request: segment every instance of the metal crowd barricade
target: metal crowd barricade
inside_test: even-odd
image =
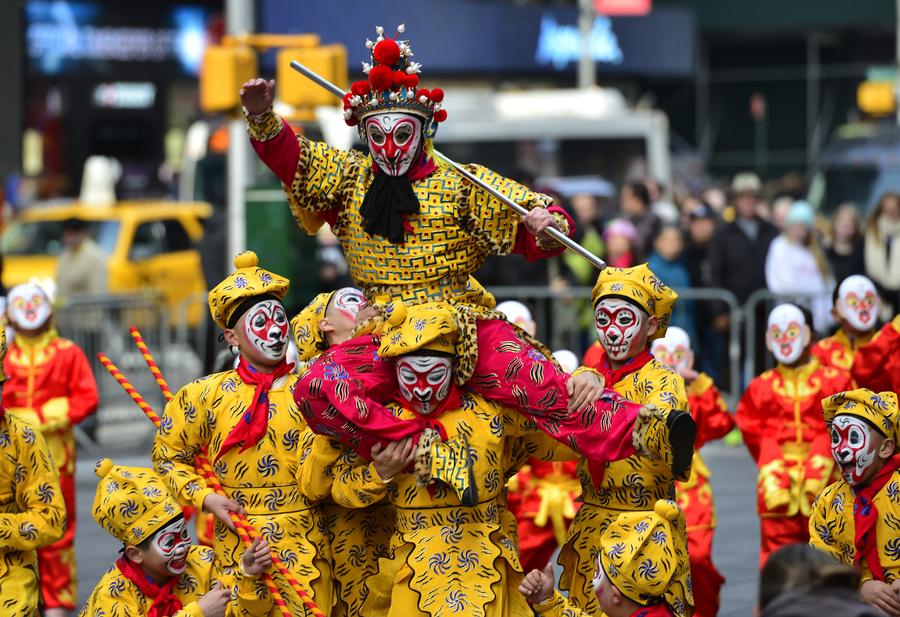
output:
[[[72,296],[56,312],[56,325],[61,335],[73,341],[85,352],[97,382],[101,404],[96,415],[75,428],[76,437],[82,446],[91,450],[92,455],[99,455],[100,451],[97,442],[102,439],[101,432],[110,432],[113,439],[127,444],[135,438],[134,427],[146,427],[146,420],[116,383],[112,381],[97,359],[97,353],[102,351],[116,360],[117,364],[134,380],[136,386],[150,401],[152,405],[161,407],[162,401],[154,380],[144,366],[140,355],[131,340],[128,329],[132,324],[140,328],[149,345],[155,348],[166,348],[169,339],[168,310],[159,294],[154,293],[95,295]]]
[[[765,325],[761,328],[758,322],[767,320],[768,314],[775,305],[788,302],[806,306],[824,296],[817,294],[792,293],[788,294],[776,294],[765,288],[757,290],[750,295],[745,303],[743,308],[746,325],[744,332],[744,373],[745,383],[765,370],[774,367],[774,358],[768,353],[753,353],[764,346],[763,336]]]
[[[597,339],[592,326],[579,324],[580,314],[585,306],[589,306],[591,287],[577,287],[554,289],[547,286],[499,286],[488,289],[499,301],[517,300],[531,306],[538,329],[538,338],[553,349],[566,348],[578,354],[589,344]],[[730,321],[726,344],[727,369],[729,386],[723,393],[730,408],[734,409],[741,392],[741,350],[740,329],[743,316],[743,311],[734,294],[728,290],[720,288],[676,288],[680,301],[708,302],[722,303],[727,306]],[[695,348],[700,344],[694,341]]]

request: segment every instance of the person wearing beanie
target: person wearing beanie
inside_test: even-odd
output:
[[[238,368],[204,377],[183,387],[166,406],[151,453],[154,465],[180,503],[214,514],[217,519],[213,545],[223,567],[238,568],[243,547],[230,519],[230,512],[243,510],[252,526],[270,538],[273,548],[322,610],[330,612],[333,602],[329,542],[320,507],[295,488],[301,454],[311,443],[314,435],[308,430],[291,394],[297,379],[285,359],[289,338],[289,324],[282,302],[290,281],[260,267],[255,252],[239,253],[234,262],[236,270],[209,292],[209,305],[213,321],[223,330],[226,343],[237,348],[240,356]],[[215,492],[194,468],[194,456],[205,451],[228,498]],[[292,612],[303,615],[303,602],[278,572],[272,576]]]
[[[51,456],[49,448],[40,430],[28,422],[6,412],[6,401],[0,403],[0,505],[0,563],[3,567],[0,571],[0,604],[6,614],[31,617],[37,613],[40,600],[36,549],[49,545],[63,537],[65,529],[65,503],[60,485],[58,469]],[[0,362],[7,355],[6,328],[0,328]],[[0,397],[5,386],[6,376],[0,367]]]
[[[496,404],[455,383],[454,374],[456,361],[455,350],[460,330],[453,307],[445,303],[432,303],[392,309],[404,319],[396,319],[383,333],[378,355],[392,365],[399,386],[390,409],[401,419],[419,424],[424,434],[416,444],[410,437],[373,448],[371,464],[348,449],[340,456],[329,455],[327,460],[337,460],[327,483],[337,504],[350,508],[385,502],[396,508],[396,528],[388,551],[378,562],[377,571],[367,578],[360,615],[418,617],[458,613],[493,617],[530,614],[524,599],[514,591],[521,572],[513,526],[504,512],[505,482],[531,455],[541,459],[572,458],[574,454],[535,428],[528,418]],[[300,480],[302,492],[315,495],[321,491],[319,464],[303,465]],[[449,487],[458,485],[461,477],[467,489],[461,494]]]
[[[897,499],[900,488],[900,455],[896,449],[900,437],[900,411],[896,392],[875,392],[862,388],[833,395],[821,402],[825,423],[831,434],[831,452],[842,477],[820,493],[813,507],[809,522],[810,544],[830,554],[843,563],[856,567],[861,573],[860,594],[865,601],[891,615],[900,615],[900,599],[896,586],[900,576],[900,562],[897,552],[900,523]]]
[[[760,568],[765,564],[769,555],[782,545],[809,542],[808,521],[814,497],[832,481],[834,466],[830,451],[830,438],[821,419],[821,401],[834,394],[851,388],[850,376],[833,368],[821,366],[817,358],[809,356],[811,329],[803,312],[793,304],[782,304],[773,309],[768,318],[764,341],[777,362],[775,368],[764,372],[749,383],[738,404],[735,418],[746,446],[758,469],[757,486],[757,508],[760,519]]]
[[[87,358],[82,350],[71,341],[61,337],[55,328],[53,308],[50,295],[36,280],[11,288],[7,301],[7,319],[16,334],[3,365],[7,380],[3,390],[7,413],[28,421],[40,430],[46,441],[59,472],[61,489],[66,508],[67,525],[65,534],[60,540],[38,550],[42,602],[45,617],[64,617],[74,611],[77,591],[75,548],[74,543],[76,531],[75,484],[76,445],[73,427],[96,411],[99,399],[97,385]]]
[[[537,614],[546,617],[588,617],[593,615],[611,617],[675,617],[679,612],[668,603],[668,589],[677,579],[679,566],[675,541],[677,520],[681,515],[678,506],[672,500],[658,500],[651,511],[638,511],[623,513],[610,523],[600,538],[592,587],[596,595],[598,610],[592,613],[579,608],[553,588],[552,572],[537,570],[530,571],[519,588]]]
[[[689,556],[695,603],[694,617],[714,617],[718,614],[720,589],[725,580],[712,562],[712,544],[716,521],[716,515],[710,472],[700,455],[699,449],[708,442],[725,437],[735,426],[735,422],[728,410],[721,393],[708,375],[694,371],[694,357],[688,332],[670,325],[664,337],[653,341],[651,349],[654,358],[683,377],[687,386],[688,406],[697,426],[691,476],[687,481],[676,483],[679,505],[685,514]]]
[[[851,275],[845,279],[836,287],[832,297],[833,301],[832,316],[839,327],[838,331],[833,335],[818,341],[813,345],[811,352],[823,366],[830,366],[846,372],[851,372],[858,349],[870,342],[875,334],[880,306],[880,299],[874,284],[870,279],[861,275]]]
[[[696,425],[686,411],[687,399],[683,378],[653,358],[650,349],[652,341],[665,336],[677,294],[659,280],[645,264],[632,268],[621,269],[608,267],[601,272],[592,293],[597,334],[604,353],[592,368],[603,376],[608,387],[628,401],[642,406],[664,420],[669,429],[667,445],[681,443],[685,448],[672,446],[664,451],[657,449],[651,456],[632,456],[597,469],[590,461],[581,460],[579,464],[583,503],[572,524],[558,559],[563,568],[559,586],[568,591],[571,602],[587,614],[600,614],[592,583],[598,548],[593,540],[622,512],[644,511],[658,499],[675,499],[675,480],[686,480],[690,477]],[[675,578],[666,591],[666,600],[679,617],[691,614],[693,605],[684,516],[680,512],[674,524],[673,544],[677,565]],[[640,441],[661,444],[665,438],[661,435]]]
[[[831,294],[835,284],[828,262],[816,236],[814,211],[811,205],[804,201],[796,201],[791,206],[787,215],[783,232],[773,240],[768,250],[765,263],[766,283],[772,293],[781,295],[800,294],[802,301],[813,313],[813,322],[809,325],[822,333],[832,325],[831,308]]]
[[[263,617],[269,615],[274,603],[259,576],[271,566],[270,546],[258,537],[252,546],[244,551],[237,568],[220,568],[215,551],[209,548],[193,545],[179,505],[169,492],[164,481],[152,469],[114,465],[110,458],[97,462],[95,472],[99,479],[91,513],[98,524],[122,544],[122,555],[100,579],[80,613],[80,617],[95,617],[118,615],[153,617]]]

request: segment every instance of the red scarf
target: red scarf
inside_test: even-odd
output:
[[[884,571],[879,559],[878,546],[876,535],[876,524],[879,518],[879,513],[874,501],[875,497],[888,482],[900,466],[900,455],[896,455],[885,463],[884,467],[879,471],[868,485],[858,490],[854,489],[855,497],[853,510],[855,525],[855,544],[856,554],[853,565],[859,566],[864,560],[868,566],[875,580],[884,581]]]
[[[619,369],[611,369],[608,358],[605,353],[601,360],[594,368],[604,376],[606,388],[610,389],[629,375],[639,370],[654,358],[648,348],[628,360]],[[606,461],[588,460],[588,469],[595,486],[598,490],[605,473]]]
[[[268,394],[274,381],[292,371],[293,365],[283,361],[270,373],[263,373],[252,367],[242,356],[237,367],[238,376],[247,384],[256,386],[253,399],[242,417],[228,435],[216,457],[216,462],[227,452],[238,444],[242,444],[240,453],[257,444],[266,433],[268,425]]]
[[[123,556],[116,561],[116,566],[123,576],[137,587],[144,597],[152,600],[152,604],[147,613],[147,617],[170,617],[183,608],[182,602],[171,592],[180,577],[174,576],[161,586],[147,576],[141,568]]]
[[[608,357],[604,354],[601,360],[595,368],[599,372],[605,377],[605,387],[611,388],[631,374],[639,370],[653,359],[653,357],[649,349],[645,349],[638,354],[627,360],[620,368],[616,369],[611,368]]]

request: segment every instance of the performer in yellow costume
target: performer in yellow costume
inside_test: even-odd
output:
[[[263,617],[270,614],[274,602],[258,576],[272,565],[267,543],[258,541],[243,553],[239,567],[221,569],[213,549],[192,544],[181,510],[162,479],[151,469],[134,467],[116,466],[107,458],[99,461],[95,471],[100,478],[93,505],[93,515],[98,524],[124,545],[122,555],[100,580],[80,613],[80,617],[205,617],[212,614],[223,614],[229,617]]]
[[[650,342],[665,335],[677,295],[654,276],[646,264],[631,268],[607,268],[601,272],[592,293],[598,337],[605,354],[594,368],[605,376],[606,384],[629,401],[652,407],[671,418],[677,417],[676,411],[688,409],[683,377],[652,358]],[[671,461],[635,456],[608,464],[604,469],[595,469],[584,459],[579,464],[583,503],[570,528],[566,543],[561,549],[558,560],[564,568],[559,587],[568,591],[570,602],[588,615],[601,615],[592,584],[599,548],[597,540],[621,512],[638,512],[648,510],[660,499],[675,499],[675,480],[687,480],[691,472],[689,451],[685,460]],[[677,617],[692,616],[693,608],[684,514],[680,512],[672,523],[672,548],[677,565],[672,581],[665,591],[665,599]]]
[[[343,462],[339,460],[344,454],[340,445],[326,436],[316,436],[311,449],[302,453],[300,490],[309,499],[322,499],[321,508],[331,544],[332,567],[337,603],[331,615],[335,617],[360,615],[368,578],[378,570],[378,559],[389,554],[390,539],[394,531],[394,509],[384,501],[363,508],[346,508],[331,501],[331,486],[336,468]],[[342,288],[335,291],[320,294],[291,321],[299,362],[309,362],[330,347],[350,339],[354,329],[359,308],[365,304],[365,298],[356,288]],[[304,469],[317,477],[316,486],[303,483]]]
[[[63,535],[65,528],[65,506],[60,486],[58,471],[43,437],[35,426],[6,413],[5,406],[0,405],[0,614],[11,617],[33,617],[38,609],[40,595],[38,581],[36,549],[58,541]],[[7,349],[5,329],[0,327],[0,364],[6,355]],[[0,368],[0,394],[5,384],[6,376]]]
[[[347,507],[366,507],[385,499],[396,507],[396,530],[391,543],[390,556],[379,560],[378,572],[367,579],[368,592],[359,614],[396,617],[468,615],[477,616],[530,616],[530,609],[515,589],[522,575],[514,539],[508,536],[502,497],[505,481],[530,454],[544,459],[574,455],[541,432],[523,416],[456,387],[453,378],[453,355],[459,327],[453,308],[443,302],[408,307],[406,318],[384,331],[379,354],[393,362],[399,389],[398,405],[391,407],[401,418],[413,420],[442,436],[442,442],[416,447],[411,438],[375,451],[372,463],[360,460],[349,449],[341,456],[327,455],[330,460],[338,459],[332,476],[324,480],[338,503]],[[471,452],[472,477],[479,501],[472,507],[462,506],[458,494],[439,481],[424,487],[419,482],[455,473],[466,473]],[[319,492],[318,465],[303,465],[301,483],[305,491]],[[416,474],[405,472],[416,458]]]
[[[260,268],[256,254],[248,252],[235,257],[235,271],[208,293],[212,319],[223,329],[226,342],[238,348],[241,357],[237,369],[204,377],[182,388],[167,405],[151,452],[154,464],[180,502],[204,509],[217,517],[214,547],[224,567],[237,567],[242,553],[241,540],[232,530],[228,512],[242,507],[251,523],[271,545],[282,562],[311,593],[316,604],[328,614],[333,604],[329,545],[320,508],[297,490],[296,480],[300,453],[310,445],[313,437],[294,403],[291,392],[296,379],[285,359],[290,329],[281,300],[288,290],[289,280]],[[216,494],[196,472],[192,459],[205,448],[218,478],[231,499]],[[306,615],[302,602],[279,573],[274,573],[275,582],[295,615]]]
[[[831,453],[843,476],[818,494],[809,521],[810,544],[830,554],[843,563],[857,567],[862,574],[861,597],[889,615],[896,614],[900,601],[896,591],[900,575],[900,454],[896,451],[900,435],[900,413],[896,392],[875,393],[864,388],[835,394],[822,401],[825,421],[831,433]]]
[[[593,586],[600,609],[610,617],[674,617],[678,614],[666,602],[666,591],[676,578],[678,567],[678,548],[674,545],[677,532],[674,525],[680,514],[677,505],[669,500],[656,501],[653,510],[622,513],[614,520],[599,539],[598,556]],[[545,617],[589,617],[593,614],[580,609],[553,589],[553,579],[549,572],[533,570],[527,576],[520,588],[538,614]]]
[[[870,279],[861,275],[853,275],[844,279],[834,290],[832,314],[839,327],[836,333],[817,342],[812,346],[811,354],[818,359],[821,365],[835,368],[848,373],[851,369],[857,350],[871,341],[875,334],[880,306],[880,301],[876,288]]]
[[[75,609],[77,586],[74,539],[76,532],[75,481],[76,447],[73,427],[96,411],[99,398],[96,382],[85,354],[77,345],[59,335],[54,326],[51,299],[44,289],[34,281],[13,287],[8,294],[7,316],[16,334],[4,363],[7,380],[4,390],[7,412],[28,421],[38,427],[47,442],[60,474],[60,483],[66,508],[67,527],[64,536],[59,541],[38,550],[41,590],[45,617],[64,617]]]

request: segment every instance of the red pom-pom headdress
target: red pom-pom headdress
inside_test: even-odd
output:
[[[369,78],[351,84],[350,93],[344,97],[344,121],[351,126],[360,125],[363,120],[371,115],[393,111],[400,111],[417,115],[423,119],[427,138],[433,136],[437,123],[444,122],[448,113],[442,109],[443,91],[438,88],[431,90],[418,87],[421,65],[409,59],[414,55],[407,40],[397,40],[397,36],[405,31],[405,26],[401,23],[394,38],[384,37],[384,29],[380,26],[376,27],[377,38],[374,42],[367,39],[366,47],[371,50],[371,62],[363,62],[363,71]],[[364,132],[360,126],[361,137]]]

